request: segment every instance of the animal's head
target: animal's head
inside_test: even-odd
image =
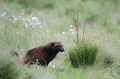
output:
[[[53,51],[62,52],[64,51],[64,48],[62,44],[60,43],[62,42],[51,42],[51,45],[53,49]]]

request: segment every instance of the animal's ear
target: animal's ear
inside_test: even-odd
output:
[[[54,46],[56,44],[53,42],[51,42],[51,45]]]

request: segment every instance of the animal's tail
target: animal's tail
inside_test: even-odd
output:
[[[28,63],[28,58],[25,54],[25,57],[20,58],[19,53],[15,51],[11,51],[10,54],[11,57],[16,57],[16,59],[24,65]]]

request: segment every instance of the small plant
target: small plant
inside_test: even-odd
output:
[[[0,57],[0,79],[18,79],[19,75],[19,72],[15,63],[15,62],[9,59],[6,59],[2,57],[1,59]]]
[[[79,16],[77,11],[76,16],[75,16],[73,12],[73,20],[76,32],[77,43],[78,41],[79,43],[79,26],[80,28],[79,23],[79,18],[78,20]]]
[[[94,64],[96,59],[96,57],[98,50],[98,46],[96,44],[92,44],[88,42],[84,42],[80,43],[79,44],[77,43],[74,48],[72,48],[69,52],[69,57],[71,64],[73,67],[77,67],[77,68],[81,66],[90,66]]]
[[[77,67],[78,68],[80,66],[88,66],[89,64],[89,66],[94,64],[95,62],[96,57],[98,50],[98,46],[95,44],[93,44],[89,42],[85,41],[84,35],[85,33],[85,27],[87,22],[87,18],[85,24],[83,28],[83,33],[81,41],[80,42],[79,33],[79,24],[78,17],[79,19],[78,15],[78,11],[75,18],[74,14],[73,17],[74,23],[76,30],[77,34],[76,32],[76,40],[77,40],[75,44],[75,47],[70,50],[69,53],[69,58],[71,63],[73,67]]]

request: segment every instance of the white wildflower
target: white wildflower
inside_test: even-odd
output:
[[[53,65],[53,68],[55,68],[55,65]]]
[[[5,16],[6,14],[6,13],[5,11],[2,15],[1,13],[1,16]]]
[[[73,30],[72,34],[76,34],[75,30],[74,32]]]
[[[72,32],[75,30],[72,29],[68,29]]]
[[[73,27],[73,25],[70,25],[70,27]]]
[[[37,21],[38,20],[37,17],[32,17],[32,20],[36,20]]]
[[[64,30],[62,33],[63,34],[65,34]]]
[[[25,21],[25,18],[21,19],[24,21]]]
[[[14,21],[17,21],[17,18],[14,18]]]
[[[36,25],[40,25],[41,23],[42,22],[37,22]]]

